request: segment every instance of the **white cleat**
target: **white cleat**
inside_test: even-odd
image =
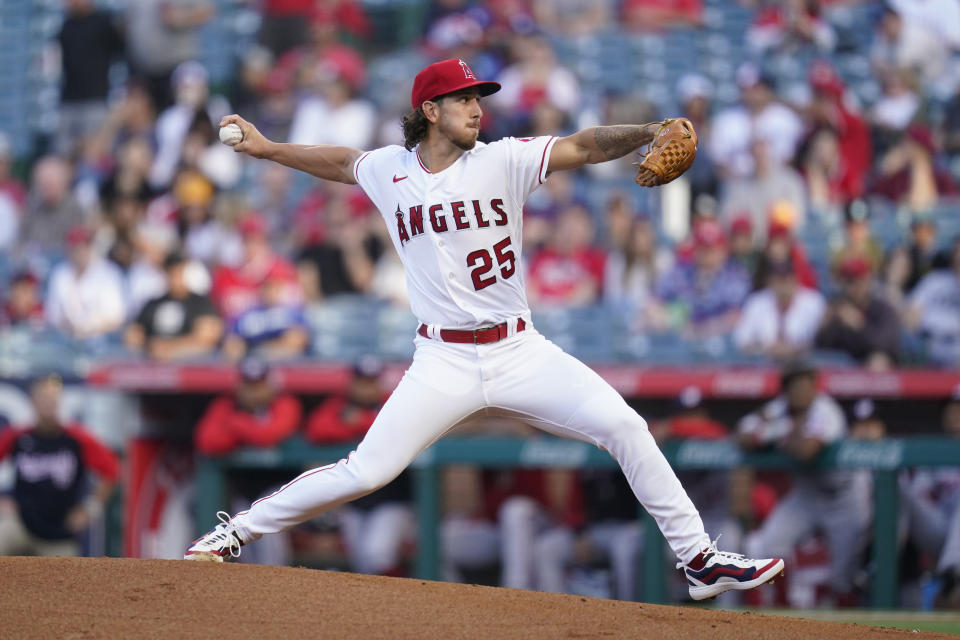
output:
[[[193,542],[184,555],[184,560],[223,562],[227,556],[235,558],[239,557],[243,542],[228,513],[221,511],[216,514],[221,523]]]
[[[718,551],[715,540],[687,565],[678,564],[678,568],[683,568],[688,583],[690,597],[697,601],[711,598],[730,590],[748,590],[770,581],[784,571],[784,562],[781,558],[753,559],[745,558],[744,555]]]

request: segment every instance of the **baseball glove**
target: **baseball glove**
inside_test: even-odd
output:
[[[696,156],[698,138],[691,122],[685,118],[663,120],[646,153],[641,155],[641,162],[634,164],[639,167],[635,181],[640,186],[653,187],[668,183],[677,178],[691,166]]]

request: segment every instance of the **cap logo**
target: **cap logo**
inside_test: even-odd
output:
[[[466,62],[459,58],[459,63],[462,69],[466,79],[470,79],[477,80],[474,74]]]

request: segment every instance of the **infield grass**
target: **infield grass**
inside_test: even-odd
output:
[[[765,609],[757,613],[834,622],[839,622],[886,627],[960,635],[960,612],[938,611],[934,612],[916,611],[832,610]]]

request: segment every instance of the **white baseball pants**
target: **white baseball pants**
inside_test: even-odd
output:
[[[654,517],[676,556],[683,562],[688,562],[710,543],[699,514],[649,432],[645,421],[598,374],[553,344],[529,325],[527,330],[487,345],[451,344],[417,336],[414,360],[357,449],[337,463],[305,472],[274,493],[253,503],[249,510],[236,515],[235,521],[245,542],[288,529],[327,510],[374,491],[394,479],[420,453],[466,417],[486,408],[504,409],[518,414],[531,424],[553,434],[583,440],[609,451],[620,465],[641,505]]]

